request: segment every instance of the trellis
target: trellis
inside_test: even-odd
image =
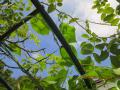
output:
[[[10,36],[10,34],[16,30],[21,26],[28,21],[37,14],[40,13],[46,22],[50,27],[52,31],[56,36],[67,52],[70,57],[72,61],[76,67],[79,73],[79,74],[84,75],[85,73],[85,71],[79,61],[75,55],[72,51],[71,48],[65,39],[56,25],[52,19],[49,15],[45,10],[43,4],[42,6],[38,0],[31,0],[33,4],[36,8],[36,10],[35,10],[28,15],[19,22],[18,23],[14,25],[2,35],[0,37],[0,41],[2,41],[6,38]],[[92,86],[89,79],[83,79],[88,89],[92,89]]]

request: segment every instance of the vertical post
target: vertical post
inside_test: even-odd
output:
[[[78,71],[82,76],[83,74],[84,76],[85,72],[78,60],[74,53],[72,52],[71,48],[67,42],[66,41],[64,37],[63,36],[54,22],[47,12],[45,11],[44,7],[40,4],[38,0],[31,0],[34,5],[39,11],[42,16],[46,22],[50,27],[52,31],[57,37],[58,39],[61,43],[69,55],[71,57],[72,61],[76,67]],[[89,89],[92,89],[92,87],[89,79],[84,79],[84,81],[86,85]]]
[[[9,84],[1,77],[1,76],[0,74],[0,83],[4,85],[5,86],[7,90],[13,90]]]

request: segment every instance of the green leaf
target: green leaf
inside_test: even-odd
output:
[[[102,13],[104,9],[103,8],[99,8],[97,12],[98,13]]]
[[[12,51],[16,54],[21,55],[21,49],[19,48],[14,44],[9,44],[9,46],[10,46]]]
[[[95,59],[98,63],[102,63],[101,62],[100,56],[96,53],[93,53],[93,55]]]
[[[67,71],[64,69],[63,69],[59,71],[55,78],[58,80],[58,79],[62,79],[60,80],[61,82],[66,79],[66,77]]]
[[[50,84],[55,84],[57,82],[55,81],[45,81]]]
[[[56,7],[53,3],[49,5],[48,9],[48,13],[50,13],[54,11],[55,11]]]
[[[77,21],[78,20],[80,19],[78,18],[74,18],[70,19],[69,23],[72,23]]]
[[[113,74],[113,70],[108,68],[98,67],[96,67],[95,70],[99,76],[99,78],[104,79],[115,78],[115,75]]]
[[[45,84],[43,83],[45,83],[46,86],[57,83],[58,82],[56,82],[54,77],[49,77],[49,76],[45,78],[44,77],[41,83]]]
[[[103,20],[108,22],[112,22],[115,16],[114,14],[109,14],[111,15],[108,15],[104,17],[103,16]]]
[[[94,42],[98,43],[102,41],[101,40],[95,37],[91,37],[90,39],[89,37],[90,42]]]
[[[44,71],[46,68],[46,63],[43,61],[38,64],[40,64],[40,68],[38,68],[42,71]]]
[[[120,24],[118,24],[118,29],[120,29]]]
[[[60,50],[61,55],[63,59],[70,59],[69,55],[68,54],[64,48],[65,47],[61,47]]]
[[[119,75],[120,75],[120,68],[115,68],[117,69],[113,69],[114,74]]]
[[[106,42],[108,40],[106,39],[108,38],[104,37],[102,38],[103,42]]]
[[[94,50],[94,46],[92,44],[88,43],[84,44],[81,48],[81,54],[92,54]]]
[[[8,23],[6,21],[1,19],[0,22],[1,25],[5,25],[3,24]]]
[[[113,67],[118,68],[120,67],[120,56],[111,56],[110,55],[111,63],[113,66]]]
[[[119,3],[120,3],[120,0],[115,0]]]
[[[119,18],[115,18],[117,19],[114,19],[111,23],[112,26],[116,26],[120,20]]]
[[[73,65],[73,62],[72,64],[71,59],[68,54],[64,48],[65,47],[61,47],[60,49],[60,53],[63,59],[67,62],[67,66],[69,66]],[[71,48],[74,54],[77,56],[77,52],[75,48],[73,48],[75,47],[71,45]]]
[[[57,3],[58,6],[62,6],[62,3]]]
[[[21,78],[20,76],[18,80],[20,81],[18,82],[20,86],[20,90],[34,90],[37,85],[34,84],[36,83],[34,83],[26,76],[21,76]]]
[[[120,14],[120,6],[119,4],[116,8],[116,12],[119,16]]]
[[[33,29],[35,31],[40,34],[44,35],[48,35],[50,30],[49,31],[50,28],[49,27],[44,20],[40,14],[38,15],[34,18],[31,19],[30,22]]]
[[[75,29],[75,27],[68,25],[70,24],[65,23],[61,23],[60,26],[59,26],[62,33],[68,43],[71,43],[76,42]]]
[[[26,8],[26,11],[28,11],[32,9],[32,2],[29,0],[28,0],[28,4]]]
[[[115,87],[111,87],[113,88],[109,88],[108,90],[119,90]]]
[[[92,36],[95,38],[98,36],[93,32],[92,31]]]
[[[87,34],[82,34],[82,37],[85,38],[89,38],[89,35]]]
[[[111,53],[116,55],[120,55],[120,51],[119,46],[118,44],[112,44],[110,48],[110,51]]]
[[[58,3],[62,3],[63,0],[57,0]]]
[[[92,77],[98,77],[98,76],[97,72],[93,71],[89,72],[88,72],[84,75],[82,76],[87,78]]]
[[[108,58],[109,54],[107,50],[103,51],[101,51],[101,53],[100,57],[101,61],[102,61]]]
[[[84,46],[87,42],[82,42],[80,45],[80,47]]]
[[[118,80],[117,82],[117,86],[120,90],[120,80]]]
[[[112,7],[108,7],[104,9],[104,13],[109,14],[110,14],[114,13],[114,9]]]
[[[101,20],[105,20],[104,19],[106,16],[107,15],[103,13],[101,16]]]
[[[17,34],[16,33],[15,31],[16,36],[17,35],[18,35],[18,36],[23,38],[27,37],[28,27],[28,26],[29,25],[25,24],[23,25],[17,30]]]
[[[30,39],[33,40],[36,45],[39,45],[40,40],[37,35],[33,34],[30,34]]]
[[[87,57],[81,60],[82,64],[84,65],[84,64],[88,65],[93,64],[93,62],[90,56],[87,56]]]
[[[101,51],[101,54],[99,56],[97,53],[93,53],[93,55],[95,59],[98,63],[102,63],[100,62],[108,58],[109,54],[106,49],[105,51]]]
[[[100,44],[98,44],[94,47],[100,50],[103,50],[106,44],[104,43]]]
[[[32,66],[32,71],[33,75],[36,75],[39,70],[39,67],[37,65],[33,65],[35,66]]]
[[[85,85],[84,87],[84,83],[83,80],[77,78],[79,77],[76,76],[74,76],[68,80],[69,89],[67,90],[87,90],[86,87]],[[78,83],[75,82],[78,81]]]
[[[48,3],[54,3],[56,1],[54,0],[48,0]]]
[[[64,48],[65,47],[61,47],[60,50],[61,55],[63,58],[64,59],[70,59],[69,55],[68,54]],[[77,56],[77,52],[74,46],[71,45],[71,48],[74,54]]]

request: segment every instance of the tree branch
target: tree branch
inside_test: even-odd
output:
[[[48,55],[48,56],[41,59],[31,65],[27,70],[28,72],[32,67],[33,65],[38,64],[38,63],[44,61],[42,60],[48,59],[51,55],[55,53],[57,51],[54,51],[54,52]]]
[[[15,69],[19,69],[21,68],[17,67],[10,66],[5,63],[4,63],[1,59],[0,62],[4,64],[4,66],[10,68]]]
[[[34,80],[32,81],[36,83],[40,81],[36,80],[37,79],[30,74],[32,73],[29,73],[26,69],[21,66],[21,65],[11,53],[7,47],[3,45],[1,46],[5,49],[6,53],[5,53],[7,57],[14,61],[16,63],[23,73],[24,73],[32,80]],[[39,87],[40,88],[42,88],[39,90],[43,90],[43,88],[40,84]]]

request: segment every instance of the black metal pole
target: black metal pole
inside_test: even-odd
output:
[[[1,36],[0,37],[0,41],[1,41],[7,37],[9,37],[10,34],[16,30],[26,22],[28,21],[34,16],[40,12],[36,9],[37,10],[35,10],[28,15],[19,22],[14,25]]]
[[[8,90],[13,90],[9,84],[1,77],[1,74],[0,77],[0,83],[4,85],[7,89]]]
[[[69,45],[66,41],[64,37],[63,36],[54,22],[47,12],[46,12],[44,8],[40,3],[38,0],[31,0],[35,7],[39,10],[40,14],[41,14],[46,22],[50,27],[52,31],[57,37],[67,52],[71,58],[73,63],[74,63],[77,69],[81,75],[84,75],[85,73],[84,69],[82,67],[77,58],[72,51],[70,46]],[[84,79],[86,86],[90,89],[92,89],[92,87],[89,79]]]

